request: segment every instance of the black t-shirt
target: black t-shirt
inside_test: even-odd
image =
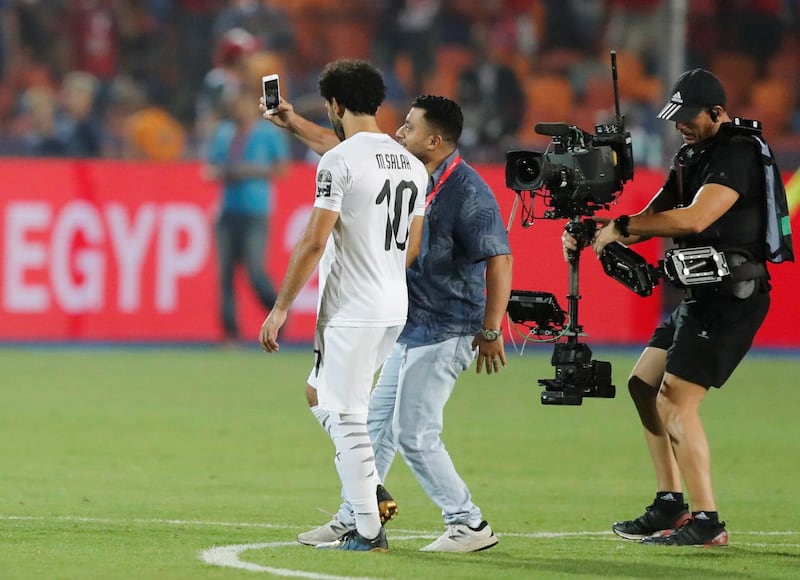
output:
[[[694,247],[710,245],[720,251],[736,249],[747,251],[755,261],[764,261],[766,257],[764,251],[766,209],[764,183],[764,171],[759,151],[751,138],[744,136],[732,137],[724,134],[693,146],[685,146],[676,154],[664,189],[674,201],[673,207],[690,205],[700,188],[706,184],[720,184],[737,191],[739,198],[730,209],[701,233],[676,239],[683,247]]]

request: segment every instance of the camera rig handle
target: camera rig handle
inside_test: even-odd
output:
[[[597,229],[597,222],[592,219],[587,219],[581,220],[576,215],[569,220],[565,227],[565,231],[575,239],[578,245],[578,250],[567,250],[568,262],[579,261],[579,254],[582,249],[591,244]]]
[[[567,294],[569,322],[566,334],[571,339],[582,334],[582,327],[578,321],[578,304],[580,299],[579,286],[579,271],[580,253],[582,249],[590,244],[596,231],[596,222],[591,219],[581,219],[576,216],[571,218],[565,227],[566,232],[572,236],[577,241],[578,247],[576,251],[568,250],[569,279],[568,296]]]

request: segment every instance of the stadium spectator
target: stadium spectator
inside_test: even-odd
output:
[[[46,76],[39,77],[23,94],[8,124],[8,131],[3,137],[4,146],[13,154],[30,155],[48,157],[97,157],[101,155],[102,127],[94,106],[97,81],[90,73],[74,71],[65,76],[60,87],[56,87]]]
[[[265,270],[265,254],[267,250],[268,218],[272,204],[272,181],[287,172],[288,146],[284,135],[269,123],[258,118],[253,111],[254,94],[240,90],[226,101],[231,116],[217,125],[206,148],[206,165],[204,170],[207,178],[218,181],[221,188],[221,201],[215,227],[220,279],[220,321],[227,341],[232,344],[239,340],[239,326],[237,321],[234,276],[238,264],[244,265],[250,284],[265,310],[271,310],[275,304],[276,292]]]
[[[726,109],[726,92],[717,77],[702,68],[684,72],[670,91],[671,98],[657,117],[674,122],[685,143],[675,156],[667,181],[644,209],[637,214],[604,221],[592,244],[598,257],[610,242],[630,244],[653,237],[674,238],[681,249],[711,246],[726,254],[729,265],[752,270],[727,284],[691,286],[673,313],[659,326],[631,372],[628,387],[643,426],[646,443],[656,475],[656,497],[644,514],[632,520],[616,522],[612,530],[619,536],[649,544],[723,546],[729,543],[725,523],[720,521],[712,489],[709,446],[698,409],[712,387],[721,388],[744,357],[770,306],[770,285],[765,263],[765,201],[764,170],[759,149],[737,134]],[[579,250],[576,240],[565,232],[563,236],[565,259],[570,260],[569,251]],[[682,479],[693,505],[691,514],[682,491]]]
[[[496,373],[506,363],[500,326],[510,292],[512,262],[507,238],[495,198],[485,182],[461,157],[457,146],[463,125],[463,116],[457,103],[443,97],[418,96],[396,135],[402,144],[426,164],[429,174],[425,233],[420,253],[408,270],[409,305],[408,322],[384,364],[369,404],[368,427],[380,480],[385,480],[398,448],[429,498],[441,509],[447,531],[422,551],[469,552],[491,548],[498,540],[455,468],[440,438],[444,409],[460,373],[470,366],[477,350],[477,372]],[[289,103],[284,103],[279,114],[267,117],[291,131],[319,153],[324,153],[334,142],[331,137],[295,113]],[[314,545],[331,540],[354,529],[353,505],[345,500],[334,519],[297,537],[301,543]],[[312,411],[325,426],[326,416],[313,388],[306,390]]]
[[[644,131],[648,150],[656,157],[665,136],[650,124],[661,91],[655,89],[673,54],[652,47],[675,24],[663,17],[668,9],[666,0],[497,0],[481,3],[470,0],[386,0],[381,2],[317,0],[78,0],[10,0],[0,3],[0,42],[3,85],[0,111],[11,121],[24,91],[33,86],[28,78],[38,69],[57,81],[73,70],[92,73],[100,83],[97,99],[101,112],[108,105],[111,87],[117,77],[131,77],[157,99],[192,138],[189,155],[203,157],[195,144],[204,142],[213,123],[197,109],[204,78],[215,65],[214,27],[221,31],[237,24],[251,30],[264,48],[278,55],[283,63],[283,88],[291,87],[295,107],[306,116],[315,117],[316,81],[319,70],[331,55],[363,58],[370,50],[377,63],[386,70],[387,99],[396,106],[422,91],[456,97],[455,80],[466,63],[455,49],[467,47],[473,27],[489,27],[492,53],[514,70],[523,88],[534,75],[555,74],[568,77],[577,96],[576,111],[584,112],[582,100],[587,79],[595,72],[595,55],[600,51],[604,65],[609,48],[633,55],[643,64],[646,83],[637,83],[637,95],[627,89],[619,91],[630,128]],[[797,35],[798,3],[775,0],[694,0],[686,5],[686,64],[712,69],[726,85],[730,105],[739,100],[737,111],[749,106],[750,91],[739,88],[747,73],[734,83],[715,62],[718,52],[738,53],[756,62],[757,78],[745,84],[749,87],[774,76],[775,62],[782,61],[780,76],[792,81],[798,68],[793,52],[778,48]],[[780,160],[787,165],[797,163],[797,115],[795,111],[791,135],[771,141]],[[7,122],[10,131],[0,136],[0,154],[23,154],[14,123]],[[526,138],[525,131],[505,136],[513,147]],[[629,67],[620,67],[620,89],[627,83]],[[502,162],[502,147],[486,161]],[[470,125],[468,121],[463,146],[468,153]],[[116,123],[118,109],[103,118]],[[296,147],[292,154],[301,159],[305,152]],[[115,133],[117,127],[104,127],[104,132]],[[635,99],[634,111],[624,100]]]
[[[520,82],[512,68],[496,59],[492,51],[492,47],[488,41],[487,32],[482,26],[474,28],[473,65],[464,70],[459,77],[456,87],[456,97],[462,105],[464,113],[465,130],[461,144],[467,154],[479,161],[502,159],[509,144],[509,138],[517,133],[524,117],[525,103],[525,94]]]
[[[109,115],[118,119],[117,151],[115,155],[108,149],[109,156],[118,156],[130,160],[171,161],[183,159],[186,153],[186,133],[181,123],[162,106],[157,103],[147,94],[147,90],[132,79],[125,77],[117,77],[112,85]]]
[[[176,73],[181,80],[175,86],[175,116],[180,119],[192,119],[197,95],[202,85],[205,74],[214,66],[212,62],[214,43],[210,41],[215,20],[222,7],[220,0],[176,0],[174,32],[176,39]]]
[[[250,71],[247,66],[247,57],[255,53],[259,47],[257,39],[249,32],[242,28],[232,28],[224,33],[216,45],[214,53],[214,67],[206,73],[200,90],[197,95],[194,127],[196,140],[202,146],[208,142],[218,122],[223,116],[226,105],[243,89],[242,85]]]
[[[15,61],[21,59],[38,65],[45,64],[59,66],[65,49],[69,50],[70,37],[64,33],[62,25],[65,7],[62,3],[40,1],[8,1],[4,2],[3,36],[3,49],[7,52],[5,74],[19,66]]]
[[[433,71],[434,62],[430,55],[435,54],[435,45],[440,24],[443,5],[441,0],[392,0],[383,6],[384,11],[379,19],[380,27],[375,35],[376,53],[379,61],[386,69],[393,69],[398,57],[403,56],[409,59],[412,71],[410,85],[407,89],[409,94],[420,94],[426,77]],[[385,10],[394,15],[387,17]]]
[[[59,132],[68,146],[68,154],[73,157],[100,157],[102,152],[102,131],[96,105],[96,98],[99,88],[99,81],[89,73],[81,71],[72,71],[66,75],[62,82],[61,93],[61,105],[57,118]]]
[[[256,40],[260,49],[286,54],[290,52],[294,42],[293,30],[289,25],[289,16],[286,10],[280,3],[273,0],[232,0],[216,17],[213,29],[213,39],[218,43],[231,29],[238,28],[247,30]]]
[[[120,27],[118,11],[123,4],[110,0],[75,0],[64,3],[64,11],[60,21],[64,27],[66,36],[69,41],[65,47],[66,66],[71,70],[78,70],[91,73],[102,82],[109,83],[119,73]]]
[[[720,46],[724,46],[723,39],[726,33],[725,27],[719,25],[720,13],[716,0],[695,0],[687,4],[686,39],[685,53],[687,61],[699,67],[710,68],[711,59]]]
[[[69,153],[69,145],[58,132],[57,123],[57,100],[50,89],[43,87],[32,87],[24,92],[21,99],[22,124],[22,137],[27,155],[41,157],[66,157]]]
[[[316,200],[308,224],[294,251],[275,306],[263,324],[258,338],[266,352],[278,351],[277,336],[299,291],[322,259],[319,303],[315,339],[316,363],[309,380],[319,396],[314,414],[332,438],[336,449],[336,464],[346,500],[353,506],[355,525],[316,546],[331,549],[361,551],[388,551],[376,490],[380,488],[373,450],[367,428],[367,414],[374,373],[379,369],[400,333],[407,317],[408,297],[405,272],[409,261],[419,253],[427,176],[424,165],[378,127],[375,115],[386,94],[381,73],[365,61],[346,60],[329,63],[320,75],[319,86],[333,131],[342,142],[324,153],[317,167]]]
[[[753,57],[758,62],[760,74],[765,74],[770,60],[781,47],[781,41],[784,35],[783,9],[785,5],[790,3],[781,0],[739,0],[738,5],[733,12],[736,18],[731,24],[735,26],[736,36],[734,45],[743,52]]]
[[[659,58],[663,50],[663,33],[667,20],[663,14],[667,4],[661,0],[605,0],[606,7],[605,46],[610,49],[623,50],[637,54],[644,64],[646,73],[651,74],[657,71]]]
[[[138,80],[145,85],[151,93],[164,94],[173,92],[174,72],[171,68],[174,57],[174,37],[168,24],[169,8],[166,4],[167,0],[127,0],[115,3],[115,11],[120,30],[118,66],[121,72]]]

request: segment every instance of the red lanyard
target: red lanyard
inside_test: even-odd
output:
[[[427,196],[426,207],[426,211],[447,179],[461,161],[460,155],[456,155],[443,172],[438,181]]]

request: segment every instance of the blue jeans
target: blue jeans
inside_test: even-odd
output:
[[[218,218],[215,226],[219,268],[221,299],[221,319],[226,335],[230,338],[238,338],[238,326],[236,316],[236,304],[234,292],[234,274],[236,265],[243,262],[251,285],[264,308],[269,310],[274,306],[276,292],[264,269],[264,263],[267,227],[266,218],[262,215],[223,213]]]
[[[441,509],[445,524],[472,524],[482,520],[481,510],[472,502],[470,491],[458,474],[440,436],[443,426],[444,408],[453,390],[458,375],[469,367],[474,357],[471,347],[473,335],[449,339],[440,343],[410,348],[396,342],[384,364],[370,399],[368,429],[375,453],[376,466],[381,482],[385,480],[395,455],[398,450],[430,499]],[[353,519],[351,507],[345,501],[336,515],[341,522],[350,523]]]

